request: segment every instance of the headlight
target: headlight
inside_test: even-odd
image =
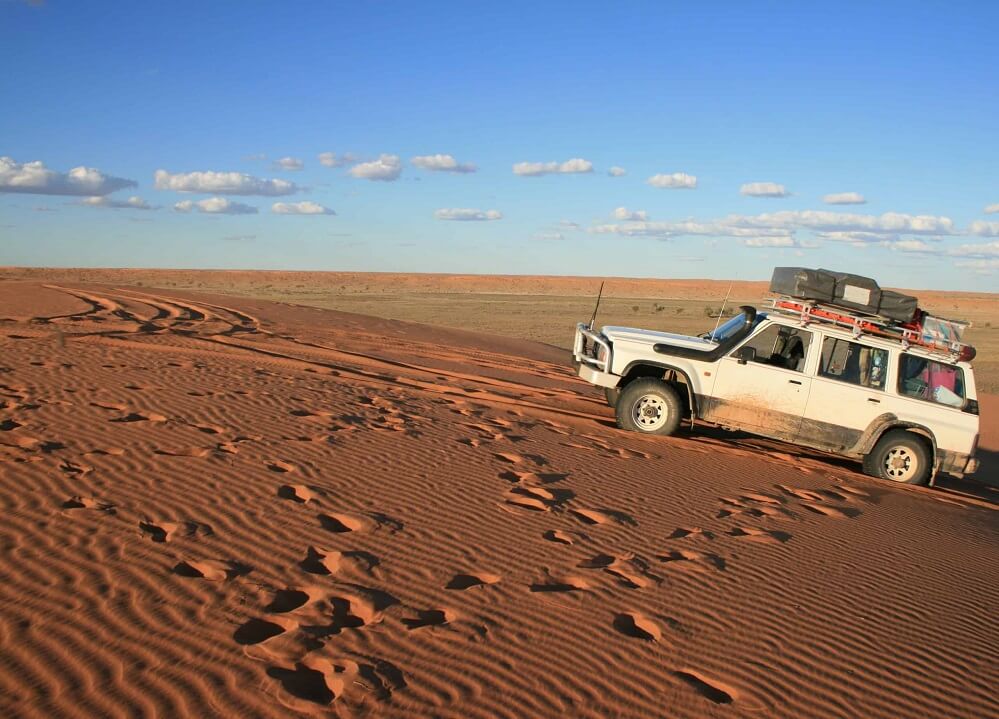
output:
[[[597,346],[596,359],[601,362],[605,361],[609,353],[607,346],[601,344]]]

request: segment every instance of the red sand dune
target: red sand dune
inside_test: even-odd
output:
[[[0,291],[0,716],[287,716],[291,713],[403,717],[993,717],[999,715],[999,647],[996,489],[955,479],[932,491],[896,487],[862,477],[853,464],[769,442],[713,431],[655,440],[618,432],[596,390],[574,378],[562,351],[526,342],[264,302],[144,289],[5,282]],[[984,472],[997,473],[999,402],[983,398]]]

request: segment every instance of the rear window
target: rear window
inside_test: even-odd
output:
[[[964,406],[965,398],[964,372],[961,368],[903,352],[899,362],[899,379],[898,390],[901,395],[959,408]]]

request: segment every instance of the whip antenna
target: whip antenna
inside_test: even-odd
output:
[[[604,282],[601,282],[595,307],[589,325],[589,329],[592,330],[593,329],[595,320],[601,299],[602,295],[602,291],[604,286]]]
[[[727,292],[727,293],[724,299],[716,320],[716,324],[711,334],[711,339],[714,340],[720,321],[724,313],[726,305],[730,297],[732,286],[731,282]]]

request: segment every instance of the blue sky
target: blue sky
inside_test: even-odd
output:
[[[40,4],[0,0],[4,44],[0,86],[0,264],[19,265],[323,269],[763,279],[774,265],[822,266],[868,274],[889,286],[999,290],[999,40],[999,4],[993,2],[903,3],[479,3],[47,2]],[[476,167],[467,173],[442,170],[453,163]],[[340,162],[324,167],[320,153],[335,153]]]

